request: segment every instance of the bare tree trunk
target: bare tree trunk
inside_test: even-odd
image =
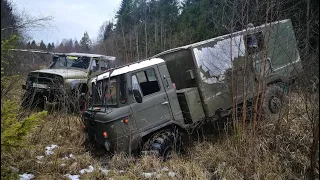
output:
[[[124,32],[124,29],[122,25],[122,34],[124,46],[126,61],[127,64],[128,62],[128,57],[126,43]]]
[[[132,47],[132,33],[130,30],[129,37],[129,47],[130,55],[129,58],[130,56],[130,60],[131,62],[133,58]]]
[[[140,59],[139,54],[139,35],[137,29],[136,31],[136,46],[137,54],[137,58]]]
[[[316,155],[318,147],[319,137],[319,120],[316,120],[315,118],[316,123],[314,124],[313,133],[313,139],[311,148],[310,159],[310,179],[315,179],[315,174],[316,160],[317,162]]]
[[[163,20],[161,20],[160,25],[160,44],[162,50],[163,48]]]
[[[158,29],[157,26],[157,21],[155,18],[155,20],[154,29],[155,27],[154,32],[155,44],[157,44],[157,32],[158,34],[157,29]]]
[[[145,32],[145,58],[149,57],[148,56],[148,43],[147,34],[147,30],[146,23],[147,25],[146,19],[144,24]]]
[[[309,20],[310,10],[310,1],[308,0],[306,0],[307,5],[306,16],[307,21],[305,22],[307,23],[306,26],[306,31],[305,46],[305,57],[308,57],[309,55],[309,46],[310,26]]]

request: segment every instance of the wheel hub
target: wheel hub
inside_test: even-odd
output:
[[[280,98],[273,96],[274,97],[270,98],[269,104],[269,108],[271,112],[275,114],[279,112],[281,108],[281,104],[282,106]]]

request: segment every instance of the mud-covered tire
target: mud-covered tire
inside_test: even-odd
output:
[[[183,152],[183,147],[182,134],[177,131],[174,132],[167,130],[154,134],[144,145],[144,151],[148,151],[153,152],[149,154],[154,154],[160,158],[164,160],[170,159],[172,155],[173,152],[180,154]]]
[[[263,102],[262,107],[263,118],[267,120],[271,120],[278,119],[284,116],[288,109],[288,102],[289,100],[288,95],[284,88],[284,84],[275,84],[268,86],[265,93]]]
[[[87,100],[85,95],[78,90],[76,90],[73,95],[73,98],[75,101],[70,100],[70,104],[71,112],[79,114],[77,113],[80,113],[81,115],[86,108],[87,106]]]
[[[87,103],[86,96],[81,94],[78,99],[78,104],[80,113],[82,113],[86,110],[87,106]]]

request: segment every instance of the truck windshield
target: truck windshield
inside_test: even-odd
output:
[[[51,66],[50,65],[50,69],[63,68],[73,68],[84,69],[88,69],[90,62],[90,57],[85,57],[67,56],[60,56],[56,57],[53,57],[53,62]]]
[[[118,92],[117,83],[117,78],[115,77],[113,77],[109,79],[104,79],[92,84],[93,92],[92,97],[93,95],[93,105],[96,106],[116,106],[117,104],[117,90]]]

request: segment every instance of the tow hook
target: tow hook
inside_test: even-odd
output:
[[[107,139],[104,144],[105,147],[107,151],[110,151],[110,148],[111,144]]]
[[[58,104],[58,102],[49,102],[47,96],[44,95],[43,98],[44,96],[44,109],[48,111],[50,107],[53,108],[57,106]]]
[[[45,95],[43,96],[44,100],[44,110],[48,110],[48,99]]]

